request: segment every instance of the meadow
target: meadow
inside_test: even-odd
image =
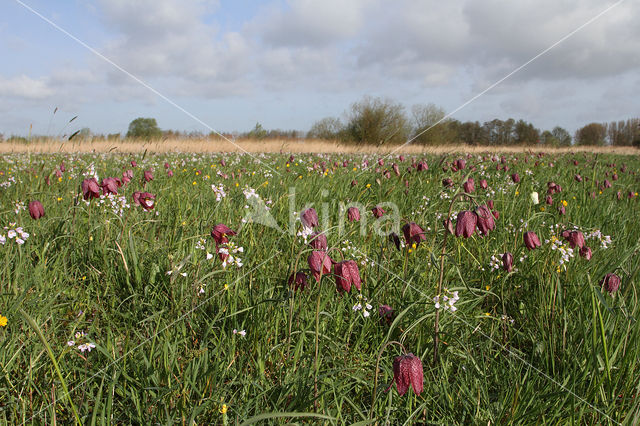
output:
[[[150,153],[144,150],[133,153],[12,153],[0,158],[0,423],[7,424],[316,424],[637,424],[640,420],[640,338],[638,288],[640,162],[637,156],[582,152],[434,153],[383,154],[345,153]]]

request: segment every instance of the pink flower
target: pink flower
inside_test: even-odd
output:
[[[372,209],[372,212],[374,216],[374,217],[379,218],[383,216],[383,215],[386,211],[380,207],[378,206],[377,206]]]
[[[213,227],[211,234],[217,246],[218,245],[229,242],[227,235],[232,236],[236,235],[236,232],[224,224],[220,223]]]
[[[133,193],[133,198],[134,204],[139,205],[147,211],[152,210],[155,206],[155,200],[156,196],[148,192],[142,192],[138,191]]]
[[[327,238],[325,234],[315,232],[311,234],[310,239],[309,245],[316,250],[319,250],[326,251],[328,246]]]
[[[289,278],[288,282],[290,286],[293,286],[295,291],[300,290],[304,290],[308,283],[307,277],[305,273],[300,271],[296,273],[291,275]]]
[[[592,256],[592,252],[591,248],[587,246],[583,246],[580,250],[579,252],[581,257],[583,257],[587,260],[590,260]]]
[[[108,178],[104,178],[102,181],[101,185],[100,185],[102,189],[103,195],[113,194],[116,195],[118,194],[118,189],[121,185],[121,184],[120,180],[112,177]]]
[[[148,170],[144,171],[144,178],[145,182],[149,182],[153,180],[153,175],[151,170]]]
[[[514,259],[512,254],[509,252],[507,252],[502,255],[503,267],[503,269],[508,272],[512,272],[513,268],[513,263]]]
[[[476,211],[477,221],[477,225],[479,232],[483,235],[487,235],[489,231],[495,229],[495,224],[494,217],[491,211],[488,207],[483,205],[479,207]]]
[[[620,278],[616,274],[612,273],[607,273],[603,279],[602,278],[601,285],[605,288],[603,289],[611,294],[615,292],[619,289],[621,282]]]
[[[473,193],[475,190],[474,182],[473,178],[468,178],[468,180],[463,184],[463,188],[466,193]]]

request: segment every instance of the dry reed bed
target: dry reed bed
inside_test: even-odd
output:
[[[577,152],[606,153],[624,155],[639,155],[640,150],[632,147],[573,147],[557,148],[543,147],[483,146],[451,145],[432,147],[414,145],[381,147],[345,145],[334,141],[314,140],[270,140],[266,141],[244,140],[237,140],[233,142],[209,139],[170,139],[146,142],[125,139],[120,141],[106,140],[80,141],[49,140],[26,143],[0,142],[0,153],[32,153],[36,154],[109,152],[120,153],[140,153],[145,151],[157,153],[183,152],[204,153],[232,152],[269,153],[283,152],[288,153],[364,153],[387,154],[391,152],[407,154],[432,154],[497,152],[512,153],[544,151],[550,153],[568,153]]]

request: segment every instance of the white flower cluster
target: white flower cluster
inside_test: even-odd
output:
[[[246,335],[246,330],[241,330],[233,329],[233,334],[237,334],[243,337],[247,336]]]
[[[365,297],[364,297],[361,293],[357,295],[358,301],[352,308],[354,312],[362,311],[362,315],[366,318],[370,316],[370,312],[372,309],[372,305],[371,305],[367,302],[367,298]]]
[[[127,209],[131,207],[127,200],[126,196],[120,196],[113,194],[109,194],[105,195],[101,195],[99,199],[99,204],[107,206],[111,208],[114,214],[118,216],[122,217],[125,209]]]
[[[205,250],[206,248],[206,239],[204,238],[200,238],[196,243],[195,248],[201,250]]]
[[[239,268],[243,266],[242,260],[236,256],[237,253],[241,253],[244,251],[243,247],[236,246],[233,242],[229,241],[229,242],[222,244],[218,249],[219,254],[227,255],[223,261],[222,266],[225,270],[228,265],[234,265]]]
[[[434,296],[433,300],[435,304],[436,309],[444,308],[444,310],[449,310],[454,313],[457,309],[454,305],[459,299],[458,291],[451,292],[445,288],[443,294]]]
[[[11,185],[16,183],[16,181],[15,177],[11,176],[10,176],[6,179],[8,180],[1,183],[0,182],[0,187],[5,188],[9,188]]]
[[[554,235],[550,240],[545,240],[545,243],[551,244],[551,249],[559,252],[561,256],[559,262],[558,260],[559,265],[566,267],[565,263],[568,263],[574,256],[574,250],[569,247]]]
[[[212,183],[211,187],[216,197],[216,201],[221,201],[221,199],[226,197],[226,193],[223,185],[222,183],[217,186],[213,184]]]
[[[256,198],[260,199],[260,198],[255,189],[252,188],[245,185],[245,187],[242,192],[245,196],[247,200],[253,197]]]
[[[502,259],[495,255],[492,255],[491,258],[489,265],[493,270],[499,270],[502,265]]]
[[[308,244],[308,237],[314,232],[312,228],[310,227],[303,226],[301,231],[297,231],[297,237],[298,237],[303,240],[304,244]]]
[[[94,343],[90,342],[86,339],[87,335],[85,332],[76,332],[75,335],[75,339],[78,340],[82,340],[80,339],[86,340],[86,342],[81,344],[77,345],[77,349],[84,353],[86,351],[90,351],[97,346]],[[67,345],[71,347],[76,346],[76,341],[72,340],[71,340],[67,342]]]
[[[24,202],[20,201],[15,201],[14,204],[14,210],[15,214],[19,214],[20,211],[25,210],[26,210],[26,206],[25,206]]]
[[[345,258],[349,258],[353,259],[362,266],[375,266],[375,261],[368,258],[366,254],[359,249],[349,240],[345,240],[341,242],[341,246],[340,250],[346,254]],[[404,240],[400,239],[402,248],[404,248]]]
[[[607,249],[608,247],[612,242],[612,241],[611,237],[607,235],[603,235],[600,230],[596,229],[596,230],[590,233],[584,235],[585,239],[595,239],[599,240],[602,249]]]
[[[4,245],[8,239],[10,240],[14,239],[18,245],[23,245],[28,238],[30,233],[25,232],[22,227],[15,227],[16,223],[10,223],[9,227],[2,228],[7,231],[6,238],[4,234],[0,234],[0,244]]]

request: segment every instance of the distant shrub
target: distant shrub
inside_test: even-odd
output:
[[[127,134],[128,139],[129,138],[150,140],[155,139],[160,139],[162,136],[162,131],[158,126],[155,118],[137,118],[130,123]]]

